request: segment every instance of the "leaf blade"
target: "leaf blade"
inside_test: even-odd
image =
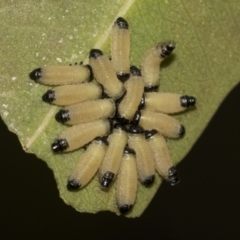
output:
[[[53,155],[50,150],[50,144],[57,135],[64,127],[56,123],[52,117],[57,109],[41,102],[41,97],[48,87],[35,84],[28,79],[28,73],[37,66],[46,65],[65,64],[86,58],[89,49],[96,45],[117,16],[119,10],[127,1],[113,2],[109,0],[104,3],[99,3],[95,1],[89,2],[93,7],[82,1],[74,1],[70,6],[63,1],[56,3],[52,1],[37,4],[25,1],[20,4],[2,3],[0,7],[4,21],[2,25],[3,38],[1,48],[2,57],[1,62],[1,93],[0,97],[1,109],[1,116],[8,125],[9,129],[17,134],[22,145],[25,146],[42,123],[46,123],[45,128],[39,130],[40,134],[28,147],[30,152],[34,153],[40,158],[45,160],[54,173],[61,196],[67,204],[74,206],[77,210],[94,212],[108,210],[118,213],[115,202],[115,188],[111,189],[108,195],[99,189],[97,177],[84,189],[77,193],[71,193],[66,190],[66,180],[74,164],[81,155],[82,151],[61,155]],[[239,58],[237,52],[240,35],[238,22],[240,14],[240,4],[236,4],[220,1],[217,6],[205,0],[197,3],[193,1],[148,1],[138,0],[130,7],[126,8],[126,17],[130,24],[132,41],[131,50],[131,62],[140,65],[142,55],[148,47],[157,42],[172,39],[177,41],[177,47],[174,57],[166,60],[161,69],[161,84],[160,91],[167,92],[186,93],[197,96],[197,109],[176,116],[187,128],[187,135],[182,139],[176,141],[172,140],[168,142],[173,160],[177,163],[184,157],[203,130],[221,102],[227,94],[239,81]],[[139,185],[139,189],[136,204],[132,212],[127,216],[134,217],[141,215],[158,189],[161,179],[157,176],[157,181],[151,189],[146,189]],[[102,40],[103,50],[109,53],[108,41]]]

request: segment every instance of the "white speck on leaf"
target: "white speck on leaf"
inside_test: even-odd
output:
[[[7,117],[9,113],[8,111],[4,111],[3,114],[4,117]]]

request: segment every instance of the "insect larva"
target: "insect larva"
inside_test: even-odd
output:
[[[145,138],[144,131],[142,127],[138,126],[131,126],[129,130],[128,144],[130,148],[134,149],[136,153],[136,159],[137,167],[138,177],[140,181],[144,186],[148,186],[152,184],[154,182],[155,176],[154,157],[152,151],[149,146]]]
[[[116,122],[113,132],[108,138],[109,145],[103,161],[99,171],[99,176],[102,187],[107,188],[108,188],[113,180],[116,176],[119,170],[120,165],[122,158],[124,149],[127,143],[127,129],[123,126],[117,123]]]
[[[56,152],[67,152],[75,150],[83,146],[91,141],[95,138],[99,136],[100,137],[105,136],[109,134],[111,130],[111,121],[104,119],[100,119],[95,121],[83,124],[75,125],[71,127],[68,128],[60,134],[58,138],[54,141],[52,145],[51,144],[52,151]]]
[[[179,121],[172,117],[165,114],[151,111],[143,110],[136,112],[133,122],[135,125],[138,124],[146,130],[156,129],[158,131],[164,136],[170,138],[178,138],[184,135],[185,131],[185,130],[184,126],[179,123]]]
[[[103,54],[101,50],[97,49],[93,49],[90,51],[89,60],[90,64],[93,70],[94,76],[96,78],[97,82],[101,84],[103,86],[104,90],[107,95],[115,100],[119,98],[123,95],[124,91],[123,83],[117,78],[115,71],[111,62],[107,56]]]
[[[118,79],[122,81],[126,81],[129,78],[130,74],[129,67],[130,69],[130,62],[129,58],[130,52],[130,32],[128,28],[128,24],[126,20],[121,17],[119,17],[115,22],[112,28],[111,43],[111,61],[116,72]]]
[[[164,113],[175,113],[183,111],[190,107],[195,105],[196,101],[195,97],[185,95],[170,93],[164,93],[148,92],[150,93],[145,93],[145,109],[147,110],[158,111]]]
[[[105,138],[101,138],[99,137],[94,140],[91,143],[81,157],[77,163],[74,169],[68,179],[68,181],[67,186],[68,190],[77,190],[80,188],[84,187],[93,177],[96,173],[102,161],[106,151],[108,143],[107,142]]]
[[[161,176],[169,182],[172,186],[176,185],[180,181],[176,170],[171,159],[167,145],[165,140],[163,136],[162,136],[155,130],[150,130],[152,131],[147,131],[145,132],[145,136],[150,147],[151,148],[154,155],[155,165],[156,169]]]
[[[144,91],[144,84],[143,80],[141,76],[141,72],[137,67],[133,66],[132,65],[130,69],[131,73],[131,76],[129,80],[124,83],[124,86],[126,90],[126,94],[125,95],[118,106],[118,109],[117,120],[122,123],[128,123],[134,116],[136,112],[141,101],[142,96]]]
[[[159,85],[159,81],[160,65],[163,60],[167,57],[170,56],[175,47],[175,43],[172,41],[168,42],[158,43],[147,50],[142,59],[141,65],[142,75],[144,80],[145,86],[145,91],[156,91]]]
[[[98,99],[96,100],[88,101],[68,106],[62,109],[57,113],[55,117],[58,122],[64,123],[70,125],[85,123],[101,118],[113,117],[115,114],[116,107],[115,106],[115,102],[111,99]]]
[[[32,71],[29,75],[30,78],[35,81],[42,84],[49,85],[58,85],[71,84],[75,84],[84,82],[88,81],[93,78],[92,77],[92,71],[90,66],[88,65],[75,65],[71,66],[48,66],[40,68],[38,68]]]
[[[101,97],[102,93],[102,89],[101,89],[100,85],[90,82],[89,83],[85,83],[72,85],[68,85],[58,86],[53,88],[49,90],[42,96],[42,100],[45,102],[53,104],[60,106],[66,106],[82,102],[89,100],[93,100]]]
[[[134,204],[136,199],[137,185],[137,172],[136,168],[135,151],[127,147],[126,147],[124,151],[124,152],[120,168],[120,170],[117,177],[117,204],[119,211],[123,214],[124,214],[131,210]]]

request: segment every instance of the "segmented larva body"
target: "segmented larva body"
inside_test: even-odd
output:
[[[136,153],[136,160],[137,166],[138,178],[140,181],[144,186],[148,186],[152,184],[154,182],[155,176],[154,157],[152,151],[149,146],[145,138],[144,132],[143,128],[142,128],[138,126],[131,126],[129,130],[128,143],[129,147],[133,149]]]
[[[114,117],[116,108],[115,106],[115,102],[111,99],[98,99],[96,100],[88,101],[68,106],[60,110],[55,116],[56,120],[62,123],[70,125],[74,125],[89,122],[102,118]]]
[[[144,84],[143,80],[141,76],[141,72],[137,67],[133,66],[132,65],[130,69],[131,73],[131,76],[129,80],[127,80],[124,84],[125,90],[126,88],[126,93],[121,101],[118,106],[118,110],[117,119],[120,122],[124,123],[128,123],[134,116],[136,112],[141,101],[142,96],[144,91]]]
[[[144,80],[145,87],[145,91],[156,91],[159,85],[159,81],[160,65],[163,60],[167,57],[170,56],[175,47],[175,43],[172,41],[168,42],[165,42],[156,44],[147,50],[144,55],[142,59],[141,66],[142,75]]]
[[[124,149],[127,143],[127,134],[126,130],[128,130],[123,126],[119,124],[115,124],[115,128],[114,128],[113,132],[108,138],[109,145],[100,168],[99,171],[99,177],[101,186],[105,188],[108,188],[113,180],[114,180],[119,170],[120,165],[122,158]]]
[[[89,58],[89,62],[92,68],[94,75],[94,76],[98,83],[102,85],[104,89],[104,92],[110,97],[115,100],[119,98],[123,95],[124,91],[123,83],[117,78],[116,73],[113,67],[113,65],[109,59],[106,55],[103,55],[102,51],[98,49],[92,49],[90,52]]]
[[[101,137],[105,136],[109,134],[111,129],[111,124],[108,120],[104,119],[101,119],[94,121],[83,124],[75,125],[66,129],[66,130],[62,132],[59,136],[53,143],[51,147],[54,152],[67,152],[75,150],[83,146],[91,141],[95,138],[97,137]]]
[[[130,62],[129,58],[130,52],[130,33],[127,21],[121,17],[119,17],[115,22],[112,28],[111,41],[111,61],[116,72],[118,79],[122,81],[126,81],[129,78],[130,74]]]
[[[185,95],[171,93],[149,92],[145,94],[145,109],[148,110],[157,111],[168,114],[180,112],[185,110],[190,107],[194,106],[196,102],[196,100],[194,97]]]
[[[102,90],[100,86],[94,83],[90,82],[86,83],[71,85],[64,85],[55,87],[49,90],[42,96],[42,100],[45,102],[60,106],[66,106],[82,102],[89,100],[93,100],[101,97],[102,93]]]
[[[158,131],[164,136],[170,138],[178,138],[184,135],[185,131],[185,130],[184,126],[180,124],[180,122],[176,119],[172,117],[162,113],[154,112],[153,111],[141,110],[141,113],[139,110],[136,114],[134,118],[135,118],[135,123],[137,123],[146,130],[156,129]]]
[[[155,130],[150,130],[152,131],[146,131],[145,134],[147,141],[149,145],[152,150],[154,157],[155,167],[159,174],[173,186],[177,184],[180,181],[176,170],[171,159],[167,145],[165,140],[164,137]]]
[[[78,190],[78,189],[83,187],[93,178],[97,171],[102,161],[106,151],[108,142],[103,138],[97,138],[91,142],[87,149],[81,156],[81,157],[77,163],[70,176],[69,175],[67,186],[68,190]]]
[[[82,83],[88,81],[93,78],[92,77],[92,71],[90,66],[88,65],[84,65],[80,64],[82,65],[64,66],[48,66],[40,68],[38,68],[34,70],[29,74],[30,78],[38,83],[40,83],[46,85],[56,85],[75,84]]]
[[[124,214],[131,210],[134,204],[136,199],[137,187],[137,174],[136,165],[135,154],[134,150],[133,150],[129,148],[125,148],[121,164],[119,173],[117,177],[117,204],[119,211],[123,214]]]

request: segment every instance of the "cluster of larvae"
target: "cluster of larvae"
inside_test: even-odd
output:
[[[172,185],[179,183],[179,178],[170,156],[165,138],[178,138],[184,135],[185,129],[177,120],[167,114],[183,111],[189,107],[195,105],[196,99],[190,96],[171,93],[161,93],[157,92],[159,84],[159,74],[161,62],[172,53],[175,47],[175,43],[171,41],[157,44],[148,49],[142,59],[141,70],[134,66],[130,66],[129,56],[130,52],[130,33],[127,21],[120,16],[113,24],[111,38],[111,59],[98,49],[90,49],[89,60],[89,65],[78,64],[67,66],[49,66],[35,69],[30,74],[30,78],[41,84],[52,85],[59,85],[47,91],[42,97],[42,101],[64,107],[55,115],[57,121],[70,126],[57,137],[50,147],[54,153],[62,153],[76,150],[82,147],[86,149],[70,174],[67,184],[68,191],[77,190],[85,186],[94,176],[98,170],[100,184],[103,189],[109,189],[116,178],[117,190],[116,200],[119,211],[124,214],[130,211],[135,203],[137,190],[137,180],[147,187],[153,183],[155,178],[155,169],[167,181]],[[94,77],[95,81],[91,81]]]

